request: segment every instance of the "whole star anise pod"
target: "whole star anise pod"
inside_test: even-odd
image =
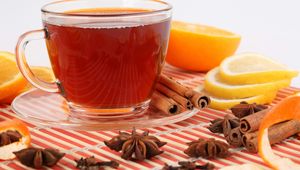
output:
[[[201,139],[201,138],[196,141],[194,141],[186,144],[188,144],[189,145],[187,149],[183,152],[186,154],[191,157],[195,157],[212,158],[220,157],[223,158],[229,156],[229,145],[221,141],[216,140],[213,138],[205,139]]]
[[[166,164],[165,165],[162,169],[163,170],[212,170],[216,167],[212,164],[210,163],[207,163],[203,165],[197,165],[196,162],[185,161],[181,161],[177,163],[180,165],[178,166],[173,166]]]
[[[239,127],[240,121],[240,120],[231,114],[228,114],[224,116],[224,119],[222,125],[224,137],[226,137],[230,134],[231,130],[237,127]]]
[[[0,133],[0,147],[3,146],[19,141],[22,136],[18,131],[8,130],[7,131]]]
[[[111,149],[117,151],[122,151],[122,153],[121,157],[126,160],[131,159],[141,160],[148,159],[152,157],[160,154],[164,152],[159,149],[159,148],[165,145],[167,143],[161,141],[157,138],[154,136],[149,136],[149,132],[145,132],[140,134],[136,132],[135,128],[134,127],[131,134],[124,132],[119,132],[119,135],[114,137],[110,140],[108,141],[104,141],[105,145],[109,147]]]
[[[239,124],[240,120],[231,114],[226,114],[223,119],[221,119],[219,118],[212,121],[209,127],[206,127],[213,133],[221,133],[228,134],[230,130],[234,128],[239,126]]]
[[[27,148],[16,152],[14,152],[14,153],[21,163],[27,166],[34,168],[41,168],[42,166],[46,166],[50,167],[56,165],[57,162],[65,155],[64,153],[60,153],[58,150],[49,148],[44,149],[36,148]]]
[[[241,102],[241,103],[236,105],[231,108],[232,113],[237,117],[240,118],[242,118],[249,115],[263,110],[268,108],[269,107],[265,105],[255,104],[257,103],[249,104],[246,102]]]
[[[100,170],[98,169],[104,166],[108,166],[113,168],[117,168],[119,167],[119,163],[113,160],[111,161],[97,161],[94,156],[93,156],[86,158],[82,158],[78,160],[75,160],[76,164],[77,162],[76,168],[80,169],[81,170]]]
[[[211,123],[207,128],[213,133],[223,133],[223,123],[224,119],[222,119],[218,118],[218,119],[213,120],[209,123]]]

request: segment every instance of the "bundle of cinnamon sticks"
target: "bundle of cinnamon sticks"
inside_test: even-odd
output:
[[[258,150],[258,130],[263,117],[265,116],[268,111],[268,109],[267,109],[242,118],[240,122],[240,130],[243,135],[242,136],[241,141],[248,151],[256,153]],[[269,128],[268,132],[270,144],[275,144],[280,142],[300,132],[300,122],[296,120],[289,120],[291,121],[282,122],[275,125],[270,128]]]
[[[177,114],[182,112],[186,110],[191,110],[195,107],[199,109],[202,109],[206,107],[210,102],[210,101],[209,97],[202,94],[196,91],[181,84],[172,78],[168,77],[164,75],[161,75],[159,80],[156,86],[156,89],[152,97],[152,99],[150,105],[151,105],[160,110],[166,113],[171,114]]]
[[[229,114],[225,116],[223,120],[219,119],[212,121],[212,125],[209,128],[212,132],[217,133],[221,133],[220,126],[223,128],[222,131],[226,140],[230,145],[235,147],[239,147],[243,146],[250,152],[256,153],[258,150],[258,130],[260,125],[263,118],[268,112],[271,109],[265,108],[257,112],[242,116],[239,116],[242,110],[244,112],[254,109],[248,109],[253,108],[253,104],[252,107],[249,103],[249,108],[244,102],[245,107],[242,109],[241,104],[237,107],[239,112],[234,113],[234,109],[232,108],[233,114]],[[268,132],[270,144],[275,144],[280,142],[296,134],[300,133],[300,122],[296,120],[292,120],[288,121],[282,122],[271,127]],[[217,125],[221,123],[222,125]],[[235,115],[239,117],[235,117]]]

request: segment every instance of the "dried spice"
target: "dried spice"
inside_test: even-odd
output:
[[[113,160],[111,161],[97,161],[94,156],[93,156],[86,158],[82,158],[78,160],[75,160],[76,164],[77,162],[76,168],[80,169],[81,170],[98,170],[102,167],[104,166],[108,166],[113,168],[117,168],[119,167],[119,163]]]
[[[224,119],[217,118],[219,119],[216,119],[210,122],[211,123],[209,127],[207,128],[213,133],[223,133],[223,123]]]
[[[31,142],[31,138],[30,133],[26,125],[21,120],[17,119],[13,119],[11,120],[1,121],[0,126],[0,160],[10,160],[15,158],[17,156],[13,153],[29,147]]]
[[[119,132],[119,135],[114,137],[110,140],[108,141],[104,141],[105,145],[109,147],[111,149],[117,151],[122,151],[122,153],[121,157],[126,160],[131,159],[141,160],[148,159],[152,157],[160,154],[164,152],[159,149],[167,143],[161,141],[157,138],[154,136],[149,136],[148,132],[141,133],[137,133],[135,129],[133,129],[131,134],[124,132]]]
[[[22,137],[22,136],[18,131],[8,130],[6,131],[1,133],[0,136],[0,147],[16,142],[18,142]]]
[[[179,166],[173,166],[166,164],[165,165],[162,169],[163,170],[212,170],[216,167],[213,164],[209,163],[207,163],[203,165],[197,165],[196,162],[184,161],[180,161],[182,162],[178,162]]]
[[[56,164],[65,154],[58,151],[59,150],[48,148],[44,149],[36,148],[27,148],[14,153],[21,163],[29,167],[36,168],[41,168],[42,166],[46,166],[50,167],[56,165]]]
[[[240,121],[240,120],[231,114],[228,114],[224,116],[224,120],[222,125],[223,131],[223,133],[225,138],[230,134],[231,130],[236,128],[239,127]]]
[[[229,133],[228,130],[230,130],[234,128],[239,126],[239,124],[240,120],[232,115],[230,114],[226,114],[223,119],[217,119],[213,120],[208,128],[212,133],[223,133],[227,134]]]
[[[242,139],[243,134],[241,133],[240,128],[241,127],[237,127],[235,128],[230,130],[229,134],[225,136],[225,138],[228,144],[231,146],[235,147],[239,147],[243,146]]]
[[[240,118],[242,118],[249,115],[263,110],[268,108],[269,107],[265,105],[255,104],[257,103],[249,104],[246,102],[241,102],[240,104],[236,105],[235,106],[231,108],[232,113],[237,117]]]
[[[216,140],[213,138],[205,139],[201,139],[201,138],[196,141],[193,141],[189,143],[186,143],[190,146],[183,152],[186,154],[191,157],[195,157],[212,158],[220,157],[223,158],[229,156],[230,153],[228,149],[229,149],[229,145],[221,141]]]

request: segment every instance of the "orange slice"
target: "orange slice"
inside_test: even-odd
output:
[[[53,82],[55,79],[53,72],[50,68],[47,67],[33,66],[31,69],[35,76],[44,81],[49,82]],[[14,92],[16,93],[11,94],[5,98],[0,100],[0,103],[10,104],[13,100],[15,97],[24,92],[29,90],[34,87],[29,83],[27,82],[25,87],[19,91]]]
[[[39,66],[34,66],[30,67],[30,68],[35,76],[39,78],[41,80],[47,82],[52,82],[56,79],[55,78],[54,74],[51,68]],[[32,88],[33,86],[31,84],[27,83],[27,85],[25,89],[26,90],[28,90]]]
[[[198,71],[207,71],[219,65],[223,59],[234,54],[239,45],[241,37],[233,33],[214,27],[196,24],[188,23],[177,21],[172,21],[171,31],[168,49],[166,60],[171,65],[184,69]]]
[[[272,108],[262,121],[259,129],[258,140],[258,146],[259,154],[265,162],[267,164],[274,169],[280,170],[284,170],[288,169],[293,170],[300,170],[300,165],[295,163],[291,160],[287,158],[283,158],[278,156],[274,154],[270,145],[268,135],[268,128],[277,123],[289,120],[295,119],[300,121],[300,97],[299,95],[295,95],[286,98]]]
[[[26,85],[26,81],[23,77],[21,73],[20,73],[16,63],[15,60],[14,54],[7,52],[0,51],[0,100],[5,98],[19,91],[25,87]]]
[[[15,158],[14,152],[16,152],[18,151],[29,147],[31,140],[30,134],[28,129],[25,124],[21,121],[17,119],[13,119],[13,120],[4,121],[0,122],[0,134],[1,134],[9,130],[12,131],[17,131],[21,136],[21,138],[17,141],[11,143],[0,147],[0,160],[7,160]]]

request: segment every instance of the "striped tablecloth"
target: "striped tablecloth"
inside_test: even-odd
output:
[[[164,153],[149,160],[137,162],[127,161],[120,158],[120,153],[111,150],[104,145],[103,141],[108,140],[112,137],[118,134],[118,131],[75,131],[43,127],[37,127],[31,124],[27,124],[31,131],[32,141],[32,146],[45,148],[47,147],[56,148],[67,154],[53,169],[75,169],[75,164],[74,160],[83,157],[95,156],[98,160],[117,160],[120,164],[120,169],[161,169],[165,163],[176,165],[178,161],[189,160],[194,160],[200,163],[211,162],[218,168],[230,165],[234,165],[246,163],[251,163],[263,167],[267,169],[267,167],[262,161],[260,157],[256,154],[252,154],[241,148],[238,149],[234,148],[230,149],[233,155],[225,159],[213,159],[209,160],[203,159],[190,159],[182,152],[187,147],[186,143],[199,138],[208,138],[212,137],[224,141],[224,139],[221,135],[213,134],[206,128],[211,120],[222,117],[227,113],[207,108],[201,111],[194,116],[186,120],[170,125],[144,129],[140,129],[137,131],[147,130],[152,134],[158,136],[163,141],[169,142],[162,149]],[[290,158],[300,164],[300,140],[294,139],[289,139],[272,147],[278,155]],[[181,82],[192,87],[196,86],[203,82],[203,78],[204,74],[200,73],[184,72],[166,65],[164,73],[177,79]],[[0,161],[0,169],[8,170],[15,169],[32,169],[22,165],[19,161],[14,160],[10,161]],[[10,119],[16,117],[9,106],[0,105],[0,121]],[[297,88],[290,87],[280,90],[273,104],[275,104],[284,98],[300,90]],[[44,106],[35,106],[39,108]]]

